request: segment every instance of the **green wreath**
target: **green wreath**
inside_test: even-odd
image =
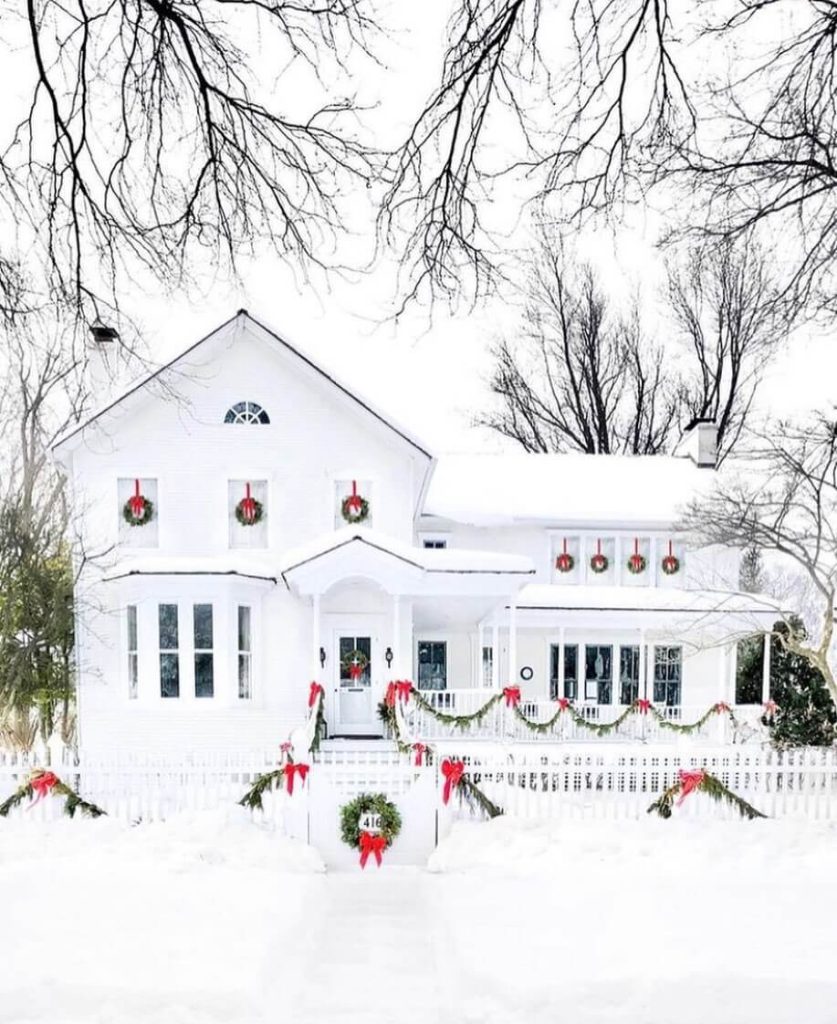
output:
[[[263,504],[256,499],[251,498],[254,508],[254,514],[252,518],[248,518],[243,511],[242,504],[246,499],[239,501],[235,508],[235,516],[238,523],[243,526],[253,526],[261,522],[264,517],[264,509]]]
[[[396,806],[386,798],[384,793],[375,794],[363,793],[340,808],[341,840],[352,848],[359,849],[361,831],[360,824],[361,815],[369,813],[376,814],[380,817],[380,834],[384,836],[388,848],[400,832],[402,823],[400,814]]]
[[[127,524],[133,527],[146,525],[153,519],[154,513],[154,506],[152,502],[143,496],[139,496],[142,503],[142,512],[139,516],[135,514],[132,507],[132,501],[136,501],[136,497],[127,500],[124,505],[122,510],[123,518]]]
[[[349,672],[352,666],[356,663],[362,672],[369,666],[369,657],[363,652],[358,649],[353,649],[341,658],[341,667],[345,672]]]
[[[646,570],[647,564],[646,558],[642,554],[634,553],[629,558],[626,563],[628,571],[634,575],[638,575],[642,573]]]
[[[343,520],[350,524],[355,524],[363,522],[368,519],[370,511],[369,502],[361,496],[357,495],[351,495],[342,500],[341,507],[341,513]],[[356,512],[351,511],[358,502],[359,506]]]

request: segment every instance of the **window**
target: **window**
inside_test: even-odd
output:
[[[610,704],[612,687],[612,647],[608,645],[586,645],[585,652],[585,678],[584,697],[585,701],[591,701],[601,704]]]
[[[267,547],[269,510],[268,493],[268,481],[264,479],[237,479],[228,481],[228,526],[229,548],[246,549],[262,548]],[[236,516],[236,509],[241,501],[249,496],[261,506],[261,519],[257,522],[243,525]]]
[[[137,620],[137,605],[129,605],[126,610],[127,614],[127,663],[128,695],[129,699],[136,699],[138,695],[138,643]]]
[[[679,706],[681,698],[682,658],[682,649],[678,646],[657,646],[654,650],[654,688],[653,698],[655,703],[660,703],[669,706]]]
[[[422,543],[424,549],[446,549],[447,545],[447,541],[445,539],[435,538],[425,538]]]
[[[128,548],[153,548],[159,545],[159,526],[161,509],[158,492],[158,482],[156,478],[144,477],[119,477],[117,481],[117,499],[114,514],[116,518],[119,545]],[[125,518],[126,504],[138,495],[146,499],[151,505],[150,517],[140,525],[131,525]]]
[[[446,642],[420,641],[418,645],[418,685],[420,689],[437,690],[445,690],[447,686],[447,663]]]
[[[577,680],[578,646],[573,644],[564,646],[564,694],[559,693],[560,674],[559,669],[560,645],[553,644],[550,650],[550,698],[554,700],[561,696],[573,700],[577,699]]]
[[[639,646],[620,646],[620,704],[625,705],[631,705],[640,695],[639,662]]]
[[[180,686],[180,672],[178,626],[178,606],[174,604],[160,604],[158,608],[158,614],[160,674],[160,693],[163,698],[179,698]]]
[[[213,608],[211,604],[195,604],[193,608],[194,668],[195,698],[212,698],[214,694],[213,616]]]
[[[239,699],[248,700],[252,698],[252,648],[251,625],[251,608],[247,606],[238,606],[238,695]]]
[[[493,647],[489,646],[482,646],[482,682],[484,687],[491,687],[493,680]]]
[[[255,402],[243,401],[235,404],[226,413],[224,421],[227,424],[269,424],[270,420],[266,411]]]

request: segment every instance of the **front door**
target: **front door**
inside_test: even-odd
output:
[[[340,630],[336,637],[336,726],[332,731],[338,735],[381,735],[382,729],[374,699],[380,688],[377,684],[376,639],[371,635]]]

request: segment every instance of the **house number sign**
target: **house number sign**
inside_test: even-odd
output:
[[[360,815],[359,822],[359,830],[374,834],[378,834],[381,830],[381,817],[379,813],[367,812]]]

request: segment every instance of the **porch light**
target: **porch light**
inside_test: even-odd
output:
[[[387,646],[385,653],[385,659],[389,669],[394,659],[394,655],[391,647]]]
[[[325,648],[321,646],[319,649],[319,660],[322,669],[325,665],[326,661],[326,652]]]

